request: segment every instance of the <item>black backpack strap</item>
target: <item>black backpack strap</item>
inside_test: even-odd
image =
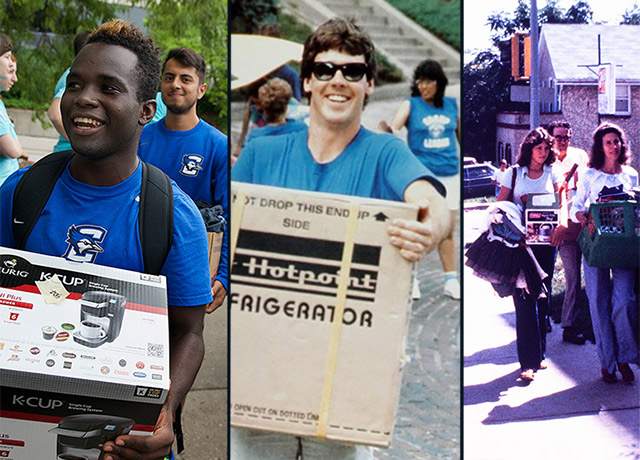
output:
[[[172,244],[173,236],[173,191],[170,180],[162,171],[153,165],[142,162],[142,180],[138,221],[145,273],[158,275],[162,268],[167,257]]]
[[[12,227],[17,249],[24,249],[27,240],[50,196],[57,181],[74,154],[73,150],[67,150],[47,155],[33,165],[27,170],[14,189],[12,216]]]

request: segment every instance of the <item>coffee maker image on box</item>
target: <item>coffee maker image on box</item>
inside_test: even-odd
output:
[[[119,335],[122,325],[123,317],[126,309],[127,299],[122,296],[110,293],[99,291],[86,291],[79,300],[80,306],[81,323],[79,328],[73,335],[74,341],[88,347],[95,348],[107,342],[113,342]]]
[[[87,414],[67,416],[61,419],[57,427],[50,429],[49,432],[57,434],[57,441],[56,460],[103,460],[103,455],[102,447],[106,442],[115,440],[117,436],[129,434],[135,420],[127,418],[107,415]]]

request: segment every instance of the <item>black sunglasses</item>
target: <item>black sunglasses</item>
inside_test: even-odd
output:
[[[313,62],[312,74],[319,80],[324,81],[330,81],[339,69],[345,79],[350,82],[355,82],[359,81],[367,74],[368,66],[363,63],[349,63],[340,65],[329,62]]]

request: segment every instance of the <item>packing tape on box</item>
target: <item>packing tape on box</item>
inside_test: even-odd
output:
[[[352,204],[349,208],[349,213],[340,269],[340,275],[337,288],[334,320],[332,326],[327,362],[324,379],[318,425],[316,435],[321,438],[327,438],[327,431],[329,411],[334,381],[342,327],[354,247],[360,208],[359,204]],[[239,191],[232,207],[230,249],[230,265],[232,268],[241,224],[246,203],[246,195]]]
[[[335,316],[332,326],[332,328],[324,380],[317,432],[317,436],[321,438],[326,438],[329,412],[340,342],[344,311],[346,304],[347,292],[349,280],[359,213],[359,205],[353,203],[349,208],[349,217],[347,221],[347,230],[344,243],[336,297]]]
[[[233,204],[232,208],[231,221],[230,256],[229,266],[232,271],[236,245],[237,245],[238,237],[243,216],[244,209],[246,202],[246,196],[243,192],[239,191]]]

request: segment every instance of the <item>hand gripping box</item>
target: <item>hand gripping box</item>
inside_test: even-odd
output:
[[[231,323],[231,424],[235,426],[386,447],[390,444],[400,390],[406,337],[410,313],[410,296],[413,265],[402,258],[398,250],[388,243],[387,227],[393,218],[416,219],[418,208],[401,203],[243,184],[232,182],[232,291],[230,295]]]
[[[95,265],[73,263],[63,259],[0,247],[0,458],[13,460],[99,458],[102,445],[120,434],[151,434],[169,388],[169,355],[166,280],[160,277]]]
[[[555,193],[532,193],[527,195],[527,199],[525,207],[526,244],[531,245],[549,245],[551,242],[551,235],[559,223],[559,196]]]

